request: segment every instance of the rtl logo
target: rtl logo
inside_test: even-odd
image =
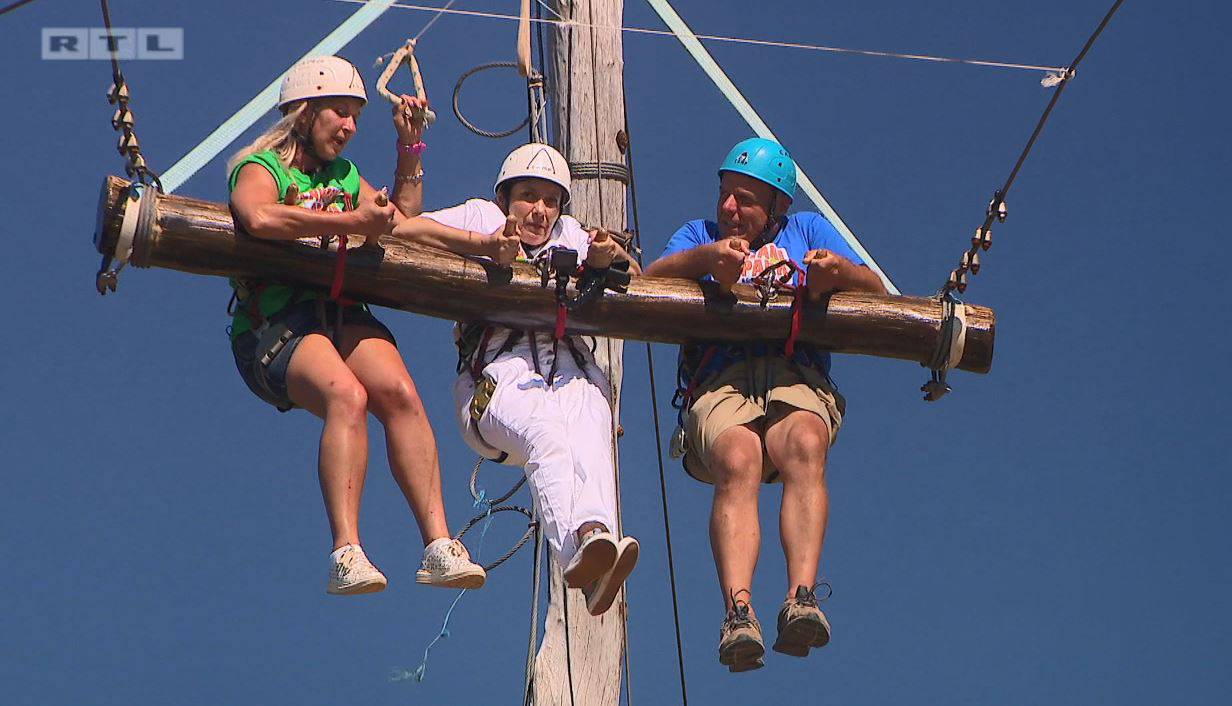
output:
[[[117,58],[123,60],[183,60],[184,48],[183,28],[113,28],[109,31],[105,28],[43,28],[42,33],[42,58],[46,60],[111,60],[113,50]]]

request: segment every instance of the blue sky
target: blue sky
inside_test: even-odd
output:
[[[1226,7],[1218,2],[1127,3],[1071,84],[1010,196],[1010,214],[967,298],[998,313],[996,354],[991,375],[954,374],[955,393],[936,405],[918,400],[925,370],[903,362],[839,356],[834,371],[850,406],[829,470],[833,512],[821,572],[832,584],[833,644],[805,661],[772,655],[763,671],[731,676],[713,659],[722,606],[705,535],[710,493],[669,462],[668,481],[690,701],[699,704],[828,703],[1224,703],[1230,690],[1229,461],[1218,435],[1228,411],[1229,322],[1220,272],[1229,258],[1221,196],[1228,163]],[[13,209],[0,227],[7,243],[8,348],[0,381],[0,448],[4,451],[0,522],[8,578],[0,584],[0,676],[7,704],[517,703],[528,622],[529,554],[519,555],[463,601],[422,685],[388,683],[390,669],[414,667],[454,595],[413,586],[419,541],[374,436],[362,525],[369,552],[392,579],[389,591],[360,600],[340,600],[323,594],[329,539],[314,472],[318,422],[303,412],[280,416],[248,394],[235,372],[225,336],[226,282],[169,271],[126,269],[117,295],[99,298],[92,288],[98,258],[89,244],[102,177],[122,172],[104,96],[111,76],[106,62],[40,61],[40,28],[100,25],[97,3],[40,1],[0,18],[0,50],[11,98],[4,144]],[[932,293],[953,265],[1048,99],[1038,73],[712,44],[713,53],[905,293]],[[183,61],[126,63],[139,137],[151,164],[163,170],[356,8],[336,2],[113,3],[117,26],[184,28]],[[1068,63],[1106,9],[1105,0],[776,2],[678,0],[676,7],[697,32],[1052,65]],[[646,251],[654,254],[682,221],[713,214],[715,165],[749,130],[673,39],[627,36],[625,61]],[[675,652],[643,346],[629,346],[622,453],[625,526],[644,546],[630,589],[633,700],[640,704],[678,704]],[[427,136],[427,203],[431,209],[487,192],[501,158],[518,140],[486,141],[464,131],[446,109],[454,81],[467,67],[513,57],[514,24],[445,16],[420,42],[420,58],[442,121]],[[454,527],[471,516],[465,481],[473,458],[453,428],[447,392],[454,360],[447,322],[383,310],[423,394],[440,443],[447,507]],[[375,185],[391,182],[394,134],[383,110],[371,109],[347,153]],[[775,523],[778,488],[766,489],[755,607],[771,619],[785,586]],[[485,75],[468,84],[467,109],[486,126],[512,124],[525,105],[513,76]],[[426,14],[393,9],[341,53],[364,65],[419,30]],[[221,158],[179,190],[212,201],[226,198]],[[661,28],[644,2],[628,0],[625,24]],[[501,519],[490,534],[491,548],[517,537],[523,526]],[[654,348],[659,381],[671,380],[674,350]],[[456,7],[511,12],[517,3],[461,0]],[[485,481],[500,488],[515,472],[498,468]]]

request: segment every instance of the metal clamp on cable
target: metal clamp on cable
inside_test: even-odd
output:
[[[922,366],[931,369],[931,379],[920,388],[926,401],[936,401],[952,390],[946,381],[948,370],[956,367],[961,360],[965,349],[966,328],[966,305],[956,300],[947,292],[941,296],[943,312],[936,348],[931,359]]]
[[[96,275],[96,288],[100,295],[117,291],[119,274],[130,261],[136,266],[143,267],[147,265],[154,224],[156,220],[156,197],[158,189],[139,182],[132,182],[127,197],[120,202],[124,205],[124,211],[114,247],[110,254],[104,253],[100,268]],[[94,237],[96,247],[101,249],[102,227],[101,223]]]

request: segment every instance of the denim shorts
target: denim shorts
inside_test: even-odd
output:
[[[251,330],[238,335],[232,342],[232,349],[237,369],[249,389],[259,398],[285,413],[296,406],[289,397],[287,389],[287,374],[292,357],[305,336],[316,333],[328,336],[336,320],[338,308],[333,302],[315,299],[309,299],[289,306],[270,317],[265,328],[260,331]],[[394,340],[391,332],[363,305],[356,304],[343,308],[343,327],[353,325],[379,329],[390,341]],[[263,365],[262,360],[280,340],[285,339],[281,346]],[[322,322],[322,308],[325,316]]]

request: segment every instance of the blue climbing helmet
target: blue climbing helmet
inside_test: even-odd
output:
[[[770,139],[755,137],[738,142],[731,150],[718,171],[720,177],[727,171],[743,174],[767,183],[790,198],[794,198],[796,186],[796,165],[789,153],[782,145]]]

